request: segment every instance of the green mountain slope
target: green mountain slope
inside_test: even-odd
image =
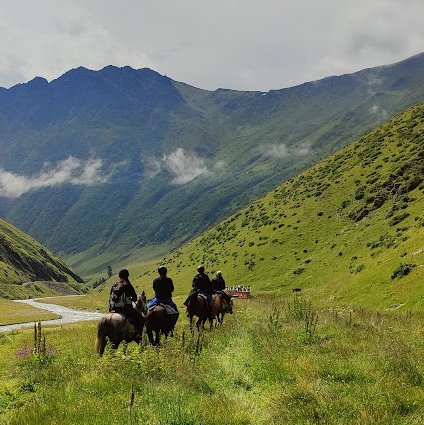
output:
[[[78,292],[67,285],[58,284],[57,282],[74,284],[78,282],[81,283],[82,279],[72,271],[57,257],[50,252],[44,247],[33,239],[13,226],[0,219],[0,296],[14,297],[45,294],[53,295],[63,292],[76,293]],[[28,283],[27,282],[43,281],[37,285]]]
[[[197,265],[203,263],[210,274],[219,269],[223,271],[228,284],[253,285],[253,291],[274,291],[288,295],[293,288],[300,288],[311,297],[329,305],[336,303],[353,303],[357,305],[391,309],[403,307],[409,309],[424,308],[424,252],[424,104],[420,104],[382,125],[326,160],[311,168],[225,220],[189,244],[163,259],[183,292],[188,289]]]
[[[101,161],[100,174],[108,178],[88,182],[91,169],[76,184],[69,180],[61,185],[38,186],[16,198],[1,198],[0,214],[56,252],[78,255],[69,259],[80,270],[86,272],[104,270],[109,263],[119,263],[133,253],[168,252],[168,248],[180,245],[245,205],[385,120],[424,99],[424,53],[397,64],[365,70],[352,74],[328,78],[294,87],[266,92],[243,92],[221,89],[211,92],[176,82],[151,70],[107,67],[99,72],[78,68],[49,83],[41,78],[0,92],[0,169],[37,181],[71,156],[85,165],[90,158]]]

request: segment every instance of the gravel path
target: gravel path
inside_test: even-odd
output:
[[[36,308],[48,311],[61,316],[59,319],[45,320],[41,321],[42,324],[50,325],[74,323],[83,321],[98,320],[102,317],[103,314],[98,312],[92,312],[73,309],[54,304],[49,304],[41,302],[36,299],[28,299],[24,300],[13,300],[16,302],[30,305]],[[11,331],[22,328],[34,326],[34,321],[25,323],[6,325],[0,326],[0,332]]]

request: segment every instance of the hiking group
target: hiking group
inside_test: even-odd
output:
[[[179,315],[178,309],[172,298],[174,287],[172,279],[167,276],[167,268],[161,265],[158,269],[159,276],[153,280],[154,297],[148,302],[144,290],[138,297],[129,279],[129,273],[127,269],[119,270],[118,281],[112,285],[109,298],[109,314],[104,316],[98,324],[96,344],[96,351],[102,356],[106,343],[106,337],[110,340],[112,347],[116,347],[123,341],[140,343],[144,326],[150,343],[158,346],[161,333],[167,336],[172,334]],[[203,266],[199,266],[192,282],[192,289],[184,304],[187,310],[187,314],[192,328],[194,315],[198,317],[196,324],[198,329],[209,319],[211,329],[215,318],[221,325],[226,312],[232,314],[232,299],[225,291],[226,285],[221,271],[216,272],[216,277],[210,280]]]

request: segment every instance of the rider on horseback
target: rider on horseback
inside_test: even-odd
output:
[[[220,270],[216,272],[216,277],[214,277],[211,281],[212,287],[214,291],[215,292],[221,296],[227,303],[231,303],[231,297],[225,292],[226,286],[225,281]]]
[[[133,303],[138,299],[134,288],[129,280],[129,272],[125,269],[121,269],[118,274],[119,278],[118,282],[112,285],[109,300],[109,312],[119,313],[125,316],[128,321],[133,325],[135,331],[136,339],[141,337],[144,320],[143,322],[143,317],[138,311],[133,308]]]
[[[160,266],[158,269],[159,276],[153,280],[153,289],[155,293],[155,297],[148,303],[147,307],[150,309],[154,306],[162,303],[171,306],[178,314],[178,309],[176,305],[172,299],[172,292],[174,291],[174,287],[173,282],[171,278],[167,277],[167,268],[164,266]]]
[[[193,279],[192,289],[187,299],[183,304],[189,307],[190,301],[195,294],[199,293],[205,296],[207,301],[208,309],[210,304],[212,296],[213,290],[211,282],[207,274],[204,273],[204,266],[200,265],[197,269],[198,272]]]

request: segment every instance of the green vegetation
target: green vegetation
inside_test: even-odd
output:
[[[424,248],[424,105],[418,105],[362,137],[351,145],[226,219],[185,246],[161,259],[167,267],[176,287],[176,301],[179,306],[189,288],[197,265],[202,262],[210,273],[223,269],[227,284],[253,285],[253,299],[236,301],[234,314],[225,318],[224,326],[211,332],[191,333],[183,310],[174,336],[157,349],[147,346],[123,345],[115,352],[109,348],[103,358],[97,358],[93,348],[96,329],[95,323],[43,328],[42,351],[34,352],[34,334],[29,330],[0,335],[0,420],[4,424],[156,424],[351,424],[353,418],[362,424],[418,424],[424,422],[424,379],[422,325],[424,321],[422,292]],[[80,308],[106,308],[110,283],[117,277],[113,275],[93,290],[89,296],[51,300]],[[151,282],[159,261],[129,263],[130,278],[139,291],[144,288],[151,296]],[[301,295],[292,296],[292,288],[301,288]]]
[[[60,316],[38,309],[29,305],[14,302],[2,299],[0,299],[0,325],[5,325],[9,324],[22,323],[41,320],[47,320],[59,318]]]
[[[31,296],[47,296],[60,294],[79,293],[82,287],[77,283],[83,281],[73,272],[57,257],[36,241],[13,226],[0,219],[0,297],[7,298],[27,298]]]
[[[419,315],[402,313],[395,315],[371,313],[361,309],[336,309],[316,310],[310,303],[299,298],[289,304],[276,303],[268,296],[236,303],[236,312],[225,320],[223,328],[191,335],[185,316],[180,318],[175,337],[166,341],[159,350],[146,345],[139,349],[135,343],[120,347],[116,353],[108,350],[102,359],[93,354],[94,324],[43,328],[46,349],[43,355],[33,354],[34,332],[30,330],[0,336],[0,421],[4,425],[23,424],[97,424],[102,425],[122,423],[141,424],[263,424],[326,423],[351,424],[354,417],[364,424],[400,424],[423,423],[424,416],[423,346],[420,342],[423,318]],[[306,333],[306,318],[312,313],[317,315],[319,321],[311,334]]]
[[[181,291],[187,291],[198,264],[203,263],[209,273],[223,269],[228,284],[251,284],[254,290],[270,291],[285,296],[295,287],[299,287],[318,303],[325,306],[352,304],[381,309],[392,308],[403,304],[408,309],[423,310],[420,283],[424,278],[424,242],[424,105],[418,105],[361,138],[335,155],[306,171],[262,198],[234,214],[187,245],[162,259]],[[152,278],[152,270],[148,268],[136,281],[141,287]]]

